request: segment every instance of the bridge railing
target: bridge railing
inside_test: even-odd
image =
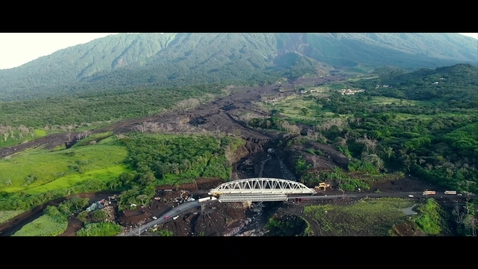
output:
[[[289,180],[270,178],[252,178],[250,179],[242,179],[224,183],[217,187],[218,188],[211,189],[209,193],[210,195],[227,193],[228,194],[276,194],[280,193],[285,194],[315,194],[316,191],[307,187],[301,183]]]

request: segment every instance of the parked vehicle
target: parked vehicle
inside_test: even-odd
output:
[[[198,199],[198,202],[201,203],[206,201],[211,200],[211,197],[204,197],[206,198],[202,198]]]

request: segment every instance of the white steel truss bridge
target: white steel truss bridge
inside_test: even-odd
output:
[[[304,184],[289,180],[272,178],[251,178],[249,179],[244,179],[236,180],[224,183],[209,191],[209,195],[219,196],[218,200],[221,202],[238,202],[249,201],[253,202],[270,201],[288,201],[288,195],[297,194],[307,194],[312,195],[316,193],[315,189],[307,188]]]

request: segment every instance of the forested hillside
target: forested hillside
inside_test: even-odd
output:
[[[454,190],[476,192],[478,180],[478,138],[476,134],[478,130],[478,68],[467,63],[433,69],[425,69],[409,73],[393,68],[384,68],[375,71],[380,75],[376,78],[351,81],[329,86],[329,90],[324,90],[319,94],[307,94],[270,106],[276,113],[275,118],[288,121],[311,124],[320,142],[334,145],[353,160],[349,166],[349,171],[367,174],[366,179],[379,172],[397,170],[412,174],[435,184]],[[349,95],[338,92],[341,88],[364,91]],[[294,111],[288,108],[293,105],[298,108]],[[354,179],[353,184],[364,184]]]
[[[294,78],[306,75],[324,75],[333,70],[343,70],[361,73],[366,73],[372,68],[387,65],[391,65],[409,69],[426,67],[431,68],[459,63],[477,64],[477,40],[457,34],[427,34],[409,33],[395,34],[347,33],[333,34],[319,33],[295,34],[249,33],[244,34],[196,33],[164,34],[119,34],[109,36],[58,51],[48,56],[42,57],[19,67],[0,71],[0,101],[29,99],[37,97],[48,97],[61,94],[66,95],[79,91],[116,90],[145,86],[173,87],[212,83],[250,84],[275,82],[279,77]]]
[[[437,110],[444,107],[461,109],[468,108],[472,109],[478,107],[478,71],[477,67],[469,64],[461,64],[459,65],[449,66],[432,69],[421,69],[415,72],[408,73],[398,69],[383,68],[374,71],[381,76],[376,79],[365,80],[351,85],[367,89],[367,93],[371,95],[378,95],[397,98],[434,102],[434,104],[440,104]]]

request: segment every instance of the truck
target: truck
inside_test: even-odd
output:
[[[425,191],[424,190],[423,195],[435,195],[436,193],[436,191]]]
[[[456,191],[445,191],[444,194],[449,195],[456,195]]]

